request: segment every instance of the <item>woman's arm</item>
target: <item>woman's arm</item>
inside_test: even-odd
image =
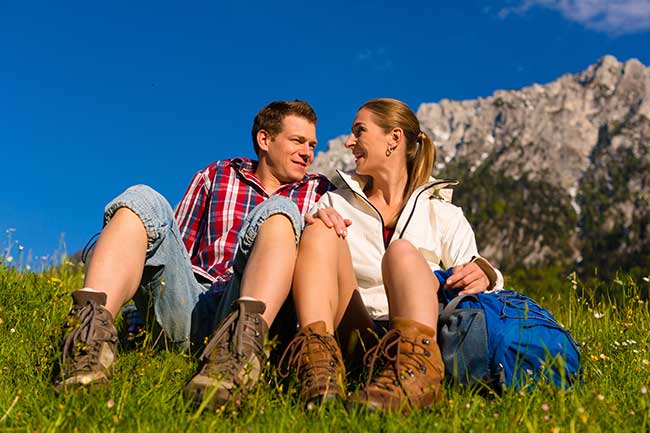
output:
[[[485,259],[479,255],[473,230],[464,215],[461,208],[451,205],[447,205],[442,213],[436,215],[441,230],[440,234],[442,243],[442,260],[444,264],[453,268],[453,275],[447,279],[445,289],[463,289],[460,293],[466,294],[477,293],[488,290],[501,290],[503,286],[503,278],[500,272]]]

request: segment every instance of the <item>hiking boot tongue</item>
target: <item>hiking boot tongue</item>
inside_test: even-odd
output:
[[[252,314],[262,314],[265,312],[266,306],[264,302],[256,300],[246,299],[239,299],[234,302],[234,306],[239,310],[240,316],[245,313]]]
[[[268,327],[261,315],[264,313],[266,307],[264,302],[253,300],[237,300],[234,304],[235,308],[238,309],[238,317],[232,337],[231,346],[233,352],[242,355],[247,355],[257,352],[264,343],[264,334],[268,331]]]
[[[304,334],[314,334],[323,335],[327,334],[326,325],[324,321],[319,321],[311,324],[310,324],[304,328]]]
[[[83,306],[92,301],[99,305],[106,306],[107,297],[106,293],[102,292],[95,292],[84,290],[78,290],[74,292],[73,291],[72,296],[74,304],[81,306]]]
[[[436,341],[435,332],[432,328],[412,320],[397,318],[392,319],[392,328],[400,329],[400,333],[402,340],[402,344],[405,345],[404,349],[411,351],[421,352],[423,350],[413,345],[413,342],[423,343],[428,344]]]

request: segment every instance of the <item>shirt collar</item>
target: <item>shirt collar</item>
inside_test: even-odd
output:
[[[261,192],[268,196],[272,195],[267,192],[260,181],[255,174],[255,171],[259,163],[259,161],[246,158],[234,158],[229,160],[227,165],[231,166],[245,181],[253,186]],[[300,181],[284,184],[274,193],[276,193],[286,189],[297,188],[309,182],[320,178],[319,174],[307,173]]]

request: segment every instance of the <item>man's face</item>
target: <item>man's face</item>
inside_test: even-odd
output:
[[[281,131],[274,137],[270,139],[266,150],[268,157],[269,167],[274,176],[283,184],[301,180],[305,175],[314,158],[314,153],[317,143],[315,125],[305,118],[294,115],[288,115],[283,119]]]

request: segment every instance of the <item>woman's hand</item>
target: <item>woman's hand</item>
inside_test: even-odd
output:
[[[345,219],[332,207],[319,209],[315,214],[305,216],[305,222],[309,225],[315,223],[316,219],[320,219],[328,228],[333,228],[339,237],[344,238],[347,236],[347,227],[351,225],[352,221],[349,219]]]
[[[473,262],[453,267],[453,274],[446,280],[445,289],[450,290],[463,288],[463,290],[459,292],[459,295],[474,294],[485,291],[490,285],[490,281],[481,268],[476,263]]]

